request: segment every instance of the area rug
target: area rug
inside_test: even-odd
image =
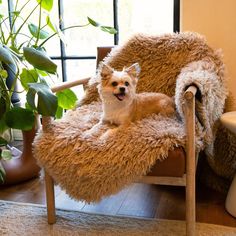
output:
[[[0,236],[30,236],[34,235],[37,236],[72,236],[76,235],[83,236],[83,235],[90,236],[96,235],[115,236],[123,235],[128,236],[150,235],[167,236],[181,236],[185,235],[185,222],[181,221],[151,219],[145,218],[139,218],[105,215],[57,209],[57,222],[53,225],[48,225],[47,222],[46,210],[45,206],[32,204],[19,203],[3,201],[0,200]],[[197,235],[210,236],[212,235],[217,236],[231,236],[236,235],[236,228],[207,224],[197,223]]]

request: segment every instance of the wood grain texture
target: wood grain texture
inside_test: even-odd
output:
[[[185,109],[184,108],[185,113],[186,129],[187,138],[186,136],[186,235],[190,236],[194,236],[195,234],[196,211],[196,199],[195,195],[196,193],[195,188],[196,156],[196,152],[195,147],[196,143],[195,136],[195,95],[197,90],[194,86],[190,86],[185,93],[185,105],[184,103]]]
[[[147,216],[151,218],[181,220],[185,219],[185,187],[163,186],[140,184],[134,184],[127,188],[127,195],[121,192],[108,200],[104,200],[107,204],[97,204],[93,205],[93,212],[116,215],[137,216]],[[203,222],[236,227],[236,219],[227,213],[224,207],[226,196],[205,187],[201,184],[197,185],[196,194],[197,201],[196,210],[197,222]],[[0,200],[15,201],[39,204],[46,204],[44,180],[41,178],[37,178],[27,182],[13,186],[0,186]],[[73,210],[79,209],[74,205],[75,201],[70,199],[67,194],[56,185],[55,192],[57,207]],[[81,202],[75,203],[81,206],[81,211],[85,211],[86,209]],[[114,204],[119,210],[115,213],[110,213],[114,211]]]
[[[119,215],[131,215],[139,217],[144,217],[153,218],[155,215],[156,209],[159,205],[161,193],[160,195],[156,189],[156,185],[144,184],[140,184],[136,183],[131,186],[128,194],[125,200],[122,204],[118,212],[116,213]]]
[[[109,212],[109,214],[116,215],[125,199],[126,199],[128,194],[130,190],[131,189],[128,188],[124,189],[117,194],[103,199],[102,201],[96,204],[85,204],[85,206],[81,209],[84,211],[94,213],[105,213]]]
[[[54,224],[56,222],[55,201],[55,197],[54,182],[51,176],[45,171],[45,183],[46,195],[47,211],[48,223],[50,224]]]
[[[55,86],[51,88],[51,91],[55,93],[56,92],[62,91],[62,90],[74,87],[79,85],[83,85],[87,84],[90,78],[83,78],[85,79],[80,79],[73,81],[63,82],[62,84]]]

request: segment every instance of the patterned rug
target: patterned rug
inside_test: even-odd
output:
[[[177,235],[181,236],[185,235],[185,222],[181,221],[163,220],[127,217],[120,217],[108,215],[94,214],[75,211],[57,210],[57,223],[53,225],[47,225],[46,209],[45,206],[30,204],[0,201],[0,235],[3,236],[33,236],[72,236],[76,235],[83,236],[83,235],[90,236],[90,235],[115,236],[123,235],[128,236],[144,235],[173,236]],[[197,223],[197,235],[211,236],[231,236],[236,235],[236,228],[207,224]]]

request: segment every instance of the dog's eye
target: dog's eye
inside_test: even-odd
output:
[[[129,86],[129,82],[126,81],[125,84],[125,86]]]
[[[116,82],[112,82],[111,86],[112,85],[114,87],[118,85],[118,83]]]

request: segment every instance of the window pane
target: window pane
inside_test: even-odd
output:
[[[0,22],[1,22],[8,17],[8,13],[7,2],[5,1],[3,1],[1,5],[0,3],[0,16],[1,14]],[[8,36],[9,28],[9,20],[5,20],[7,21],[3,21],[5,22],[0,24],[2,24],[1,28],[3,29],[4,35],[1,35],[1,31],[0,34],[0,40],[1,38],[0,42],[3,43],[4,43],[4,36],[6,41],[7,34]]]
[[[22,1],[17,1],[18,3],[16,10],[18,11],[22,8],[21,12],[20,17],[17,17],[17,19],[15,23],[15,31],[16,31],[20,28],[24,21],[28,18],[27,22],[24,25],[17,36],[17,44],[20,45],[24,42],[24,46],[28,46],[28,42],[32,43],[33,45],[36,40],[36,38],[31,35],[29,31],[28,25],[32,23],[33,24],[37,26],[39,25],[39,17],[40,9],[37,1],[33,1],[21,0]],[[49,36],[55,33],[54,32],[46,23],[47,23],[47,16],[49,15],[51,20],[53,24],[58,24],[58,8],[57,1],[55,1],[54,4],[52,11],[49,13],[42,9],[41,20],[41,27],[43,27],[43,30],[47,32]],[[52,56],[59,56],[60,54],[59,40],[57,36],[56,36],[52,38],[44,45],[48,53]],[[44,41],[46,39],[39,39],[38,45]],[[16,1],[13,1],[14,4],[16,4]],[[33,38],[30,40],[31,36]]]
[[[66,60],[66,67],[67,77],[68,81],[72,81],[78,79],[80,79],[93,76],[96,72],[96,60]]]
[[[144,0],[146,1],[140,0],[119,0],[118,11],[119,33],[120,33],[119,37],[120,43],[130,37],[132,34],[140,32],[150,34],[157,34],[164,33],[173,32],[173,0]]]
[[[58,78],[56,79],[57,83],[59,83],[63,81],[62,76],[62,67],[61,60],[53,60],[55,64],[56,62],[57,66],[57,70]]]
[[[94,76],[96,72],[96,60],[66,60],[66,64],[67,80],[70,81],[81,79],[89,77]],[[83,96],[84,93],[83,88],[82,86],[77,86],[72,89],[76,94],[79,99]]]
[[[64,1],[64,19],[65,27],[76,25],[83,25],[87,24],[87,16],[100,23],[106,25],[113,26],[113,1],[109,0],[71,0],[69,1]],[[66,53],[67,55],[92,56],[96,56],[96,50],[97,46],[108,46],[113,45],[114,40],[114,36],[108,33],[106,33],[90,25],[86,27],[70,29],[65,32],[67,42]]]
[[[8,6],[6,1],[3,1],[0,5],[0,9],[1,15],[5,16],[4,17],[4,18],[7,17],[8,17]]]
[[[57,63],[57,74],[53,75],[55,74],[48,74],[48,76],[43,75],[41,78],[45,80],[46,80],[46,81],[50,87],[56,86],[57,85],[63,81],[62,78],[62,72],[61,61],[59,60],[53,60],[56,65]]]
[[[49,55],[52,56],[60,56],[60,40],[58,36],[59,35],[55,35],[55,36],[48,40],[45,44],[46,49]],[[54,4],[52,10],[50,12],[50,18],[53,24],[57,26],[59,29],[59,21],[58,10],[58,6],[57,1],[54,1]],[[55,33],[51,31],[50,33],[52,34]]]
[[[48,55],[50,55],[52,57],[60,56],[60,38],[59,40],[58,36],[56,36],[52,38],[45,43],[45,47],[47,51]]]

